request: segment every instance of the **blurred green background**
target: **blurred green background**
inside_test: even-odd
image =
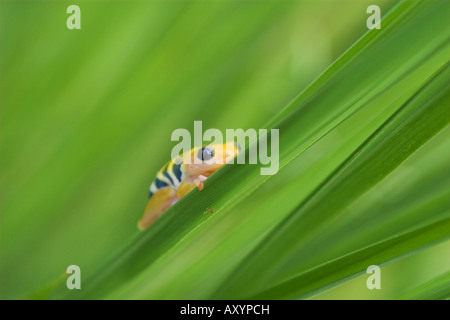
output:
[[[0,5],[1,191],[0,294],[3,299],[27,298],[62,277],[68,265],[80,265],[83,275],[92,273],[138,232],[136,224],[146,203],[148,187],[156,172],[169,158],[174,143],[170,141],[172,130],[179,128],[193,129],[193,120],[203,120],[203,128],[260,128],[367,31],[366,1],[176,1],[172,2],[158,1],[1,1]],[[367,291],[364,275],[315,298],[390,298],[412,286],[411,278],[424,282],[450,268],[450,243],[447,242],[389,266],[389,284],[379,291]],[[245,201],[243,207],[252,208],[268,197],[277,198],[278,183],[267,185]],[[81,30],[68,30],[66,8],[71,3],[81,7]],[[376,1],[384,14],[396,1]],[[312,159],[319,158],[326,152],[319,146],[308,154]],[[341,142],[345,133],[341,132],[329,139]],[[289,179],[291,167],[277,180]],[[170,298],[170,291],[159,297]]]

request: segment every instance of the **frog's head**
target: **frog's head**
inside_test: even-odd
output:
[[[238,155],[240,148],[239,144],[232,142],[228,142],[224,144],[214,144],[202,147],[193,148],[189,153],[183,155],[184,171],[188,176],[195,176],[202,175],[208,177],[228,162]]]

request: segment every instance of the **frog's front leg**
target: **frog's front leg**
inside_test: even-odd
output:
[[[200,175],[195,177],[186,178],[183,180],[178,188],[177,193],[177,197],[181,199],[183,197],[197,186],[199,190],[202,190],[204,186],[202,182],[208,178],[202,175]]]

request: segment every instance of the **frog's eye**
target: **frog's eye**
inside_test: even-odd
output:
[[[209,160],[214,157],[214,149],[207,147],[203,147],[205,148],[201,148],[198,153],[198,158],[202,160],[202,161],[206,161]]]

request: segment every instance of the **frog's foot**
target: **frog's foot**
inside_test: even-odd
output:
[[[204,187],[203,181],[204,181],[208,178],[202,175],[199,175],[194,181],[195,185],[197,186],[199,190],[202,190]]]

